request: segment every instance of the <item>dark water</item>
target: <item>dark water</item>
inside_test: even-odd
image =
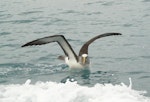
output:
[[[129,78],[132,78],[133,85],[133,89],[140,90],[146,90],[148,93],[145,95],[150,96],[150,50],[150,28],[150,0],[128,0],[124,1],[114,0],[71,0],[41,0],[28,0],[24,1],[16,0],[1,0],[0,7],[0,84],[23,83],[28,79],[31,79],[33,83],[39,81],[45,81],[64,82],[68,79],[72,80],[70,81],[76,80],[79,84],[84,85],[91,86],[97,83],[101,83],[103,84],[108,83],[117,84],[123,82],[129,85]],[[105,38],[96,41],[89,47],[89,52],[91,59],[91,69],[92,70],[78,73],[70,72],[67,66],[62,62],[57,59],[58,56],[63,54],[63,52],[59,46],[55,43],[42,46],[21,48],[21,44],[22,45],[29,41],[42,37],[58,34],[64,35],[77,53],[82,45],[89,39],[99,34],[105,33],[108,32],[118,32],[123,34],[122,36],[118,36]]]

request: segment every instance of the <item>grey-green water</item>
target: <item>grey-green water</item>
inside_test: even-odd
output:
[[[49,81],[64,82],[68,78],[72,79],[77,80],[79,84],[91,86],[97,83],[109,83],[116,84],[122,82],[129,84],[128,78],[131,77],[133,82],[133,89],[149,91],[146,95],[150,96],[150,46],[150,28],[150,0],[128,0],[124,1],[116,0],[70,0],[26,0],[22,1],[18,0],[0,0],[0,84],[23,83],[28,79],[32,79],[32,82],[43,81]],[[76,73],[71,73],[66,65],[62,62],[57,59],[58,55],[62,55],[63,52],[59,46],[55,43],[42,46],[21,48],[21,44],[22,45],[29,41],[42,37],[58,34],[64,35],[77,53],[82,45],[89,39],[99,34],[108,32],[118,32],[124,34],[121,36],[109,37],[97,40],[90,46],[89,50],[89,54],[91,58],[91,68],[90,72]]]

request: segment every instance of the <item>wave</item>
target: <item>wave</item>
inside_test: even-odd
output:
[[[128,86],[123,83],[117,85],[107,84],[97,84],[91,87],[78,85],[77,82],[72,82],[68,81],[65,83],[58,83],[49,81],[47,82],[36,82],[35,84],[31,84],[31,80],[28,79],[24,84],[14,84],[4,85],[0,85],[0,102],[150,102],[150,98],[145,96],[144,95],[145,92],[143,91],[139,91],[132,89],[132,85],[131,81],[129,86]]]

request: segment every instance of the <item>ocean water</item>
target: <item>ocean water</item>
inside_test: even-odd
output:
[[[150,33],[150,13],[150,0],[124,0],[126,1],[115,0],[42,0],[1,0],[0,7],[0,102],[60,102],[111,102],[109,101],[118,102],[150,102]],[[107,32],[118,32],[123,34],[120,36],[116,36],[108,37],[96,40],[93,44],[90,45],[89,54],[91,63],[90,70],[86,70],[78,72],[72,72],[65,63],[56,58],[60,55],[65,55],[57,43],[53,43],[41,46],[36,46],[21,48],[21,46],[27,42],[43,37],[58,34],[64,35],[71,45],[77,54],[84,42],[95,36]]]

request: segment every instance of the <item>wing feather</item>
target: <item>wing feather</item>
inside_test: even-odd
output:
[[[79,56],[81,56],[83,54],[88,54],[88,46],[97,39],[100,38],[108,36],[118,35],[122,35],[119,33],[105,33],[100,35],[99,35],[91,39],[84,44],[81,48],[79,52]]]
[[[21,46],[23,47],[35,45],[41,45],[53,42],[57,42],[61,47],[63,50],[65,54],[65,55],[69,57],[69,59],[76,60],[77,62],[77,59],[78,61],[77,56],[71,46],[68,42],[63,35],[53,35],[55,36],[50,36],[42,38],[35,40],[34,40],[23,45]]]

